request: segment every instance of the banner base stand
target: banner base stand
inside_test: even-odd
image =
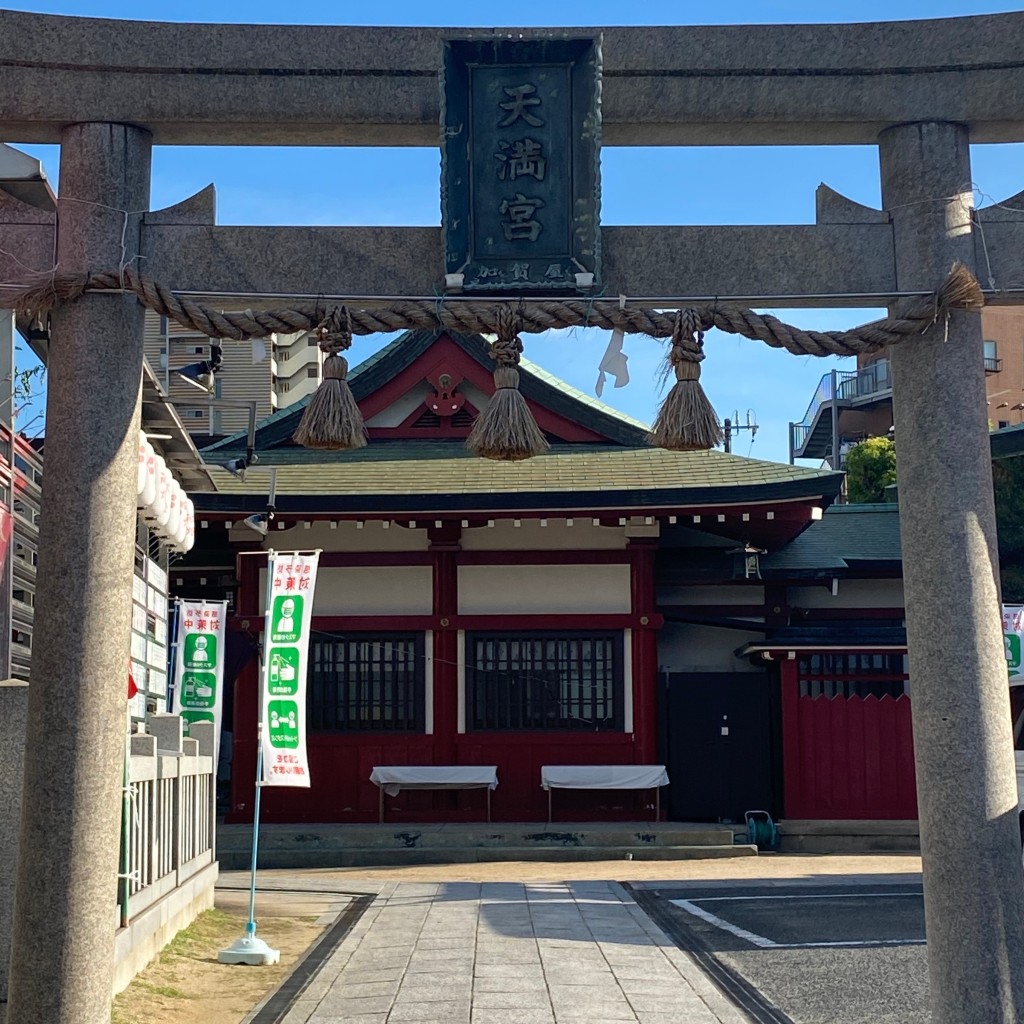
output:
[[[246,935],[236,940],[230,946],[218,952],[218,962],[231,965],[249,965],[256,966],[277,964],[280,959],[280,951],[272,948],[265,942],[254,935]]]

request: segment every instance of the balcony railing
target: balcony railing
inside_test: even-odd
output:
[[[801,422],[790,424],[792,451],[797,452],[801,451],[813,426],[818,411],[833,399],[840,400],[868,399],[891,391],[892,386],[889,362],[883,358],[855,371],[835,371],[833,395],[833,376],[832,372],[824,374]]]
[[[984,357],[984,368],[986,373],[996,373],[1001,372],[1003,359],[999,358]]]

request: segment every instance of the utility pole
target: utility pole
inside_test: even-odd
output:
[[[732,454],[732,436],[735,431],[750,430],[752,439],[756,434],[758,427],[754,410],[748,409],[746,413],[746,424],[738,423],[739,414],[735,410],[732,417],[728,417],[723,420],[723,446],[725,454]]]

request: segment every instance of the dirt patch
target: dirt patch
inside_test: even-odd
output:
[[[281,961],[278,965],[253,967],[218,964],[216,954],[245,932],[246,912],[230,904],[230,909],[215,909],[200,915],[190,927],[182,931],[140,975],[114,1001],[111,1024],[238,1024],[270,992],[279,986],[297,961],[322,931],[325,923],[314,914],[307,916],[260,915],[258,934],[274,948],[281,950]]]
[[[825,855],[768,853],[753,857],[687,860],[543,862],[486,862],[466,864],[278,870],[260,870],[260,884],[269,886],[282,885],[301,877],[304,885],[357,890],[364,888],[372,889],[384,882],[528,882],[584,880],[657,881],[797,879],[826,881],[833,876],[895,874],[915,874],[921,871],[920,856],[912,854]],[[221,871],[221,881],[241,885],[248,880],[248,872]]]

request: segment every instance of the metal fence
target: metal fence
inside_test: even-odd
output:
[[[162,728],[157,735],[132,735],[122,837],[122,863],[118,897],[119,916],[122,927],[151,905],[186,882],[214,860],[215,812],[215,766],[213,752],[213,727],[193,726],[193,738],[181,738],[176,716],[160,715]]]

